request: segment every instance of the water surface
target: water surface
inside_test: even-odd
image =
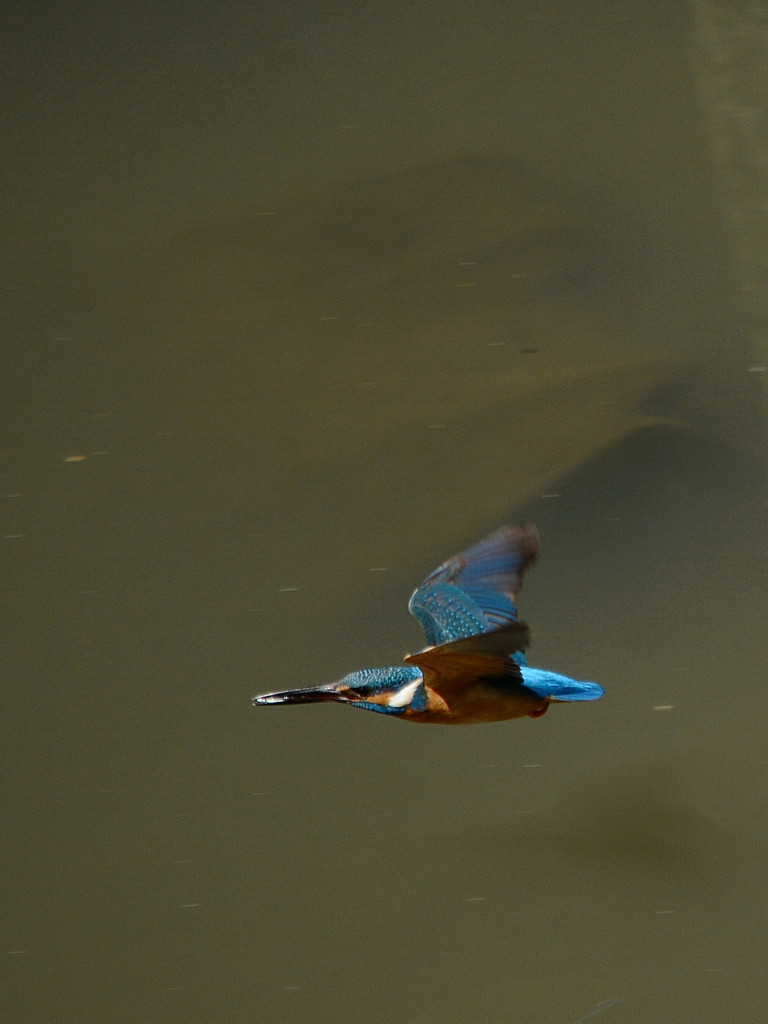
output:
[[[691,65],[688,8],[533,4],[517,12],[492,2],[427,9],[287,5],[269,15],[234,3],[212,15],[169,7],[161,17],[102,6],[97,15],[39,9],[14,25],[4,216],[17,242],[3,261],[5,425],[5,874],[2,995],[8,1020],[542,1022],[750,1019],[764,1006],[764,708],[766,531],[760,361],[744,339],[730,244]],[[593,706],[556,708],[542,719],[455,730],[421,729],[340,708],[250,709],[253,692],[329,680],[360,666],[393,663],[421,640],[404,607],[413,586],[441,560],[504,521],[520,518],[539,524],[544,548],[519,602],[534,631],[534,662],[603,683],[607,697]]]

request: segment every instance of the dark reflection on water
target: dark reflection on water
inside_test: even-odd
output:
[[[759,1019],[764,1007],[766,547],[764,424],[759,360],[739,340],[728,256],[685,64],[686,10],[582,12],[549,2],[516,12],[490,4],[432,23],[418,6],[378,8],[373,36],[350,10],[337,37],[325,11],[267,28],[261,9],[217,14],[216,32],[187,10],[154,29],[104,8],[97,30],[59,44],[47,29],[45,67],[38,66],[39,31],[29,33],[13,121],[22,142],[34,113],[49,126],[13,169],[19,256],[8,272],[3,351],[5,394],[3,726],[5,834],[0,1016],[15,1021],[540,1022]],[[341,708],[251,709],[253,692],[332,679],[353,668],[394,662],[421,639],[405,608],[412,586],[445,556],[513,517],[538,523],[544,547],[519,601],[534,634],[534,662],[602,682],[607,696],[593,706],[555,708],[541,720],[445,730],[414,727]],[[328,110],[361,109],[366,124],[394,124],[395,142],[374,128],[355,144],[327,129]],[[320,29],[326,71],[297,76],[284,38],[315,59]],[[444,76],[458,33],[467,40],[466,63]],[[362,47],[351,90],[337,70]],[[414,127],[414,106],[429,111],[425,144]],[[98,44],[102,62],[77,62]],[[503,157],[453,156],[489,148]]]
[[[567,779],[562,781],[562,793],[556,807],[537,811],[535,833],[520,834],[519,823],[508,831],[475,836],[468,844],[500,864],[507,862],[514,879],[522,864],[536,863],[537,871],[556,870],[565,866],[576,872],[593,872],[598,865],[602,876],[614,873],[625,880],[634,874],[648,876],[665,875],[678,881],[700,874],[703,848],[723,840],[716,827],[697,809],[684,803],[676,793],[679,787],[679,769],[674,761],[636,760],[618,769],[610,781],[600,776],[588,778],[586,789],[578,789]]]

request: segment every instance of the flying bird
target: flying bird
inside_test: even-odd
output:
[[[536,526],[506,526],[441,565],[420,584],[409,601],[409,609],[423,629],[428,646],[416,654],[408,654],[402,666],[364,669],[348,674],[337,682],[264,694],[252,698],[255,705],[339,702],[415,722],[453,724],[483,723],[527,716],[540,718],[552,703],[596,700],[605,693],[599,685],[528,665],[524,653],[531,639],[527,625],[518,619],[515,602],[525,572],[538,555],[540,539]]]

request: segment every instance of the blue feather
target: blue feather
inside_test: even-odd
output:
[[[576,680],[569,677],[541,669],[524,666],[521,670],[524,685],[541,697],[565,702],[584,701],[596,700],[605,694],[603,688],[596,683]]]

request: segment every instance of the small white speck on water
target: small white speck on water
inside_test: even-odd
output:
[[[191,909],[198,908],[202,905],[196,902],[194,903],[185,903],[180,905],[180,909]]]
[[[668,705],[659,705],[653,706],[652,710],[657,711],[667,711],[672,710],[675,706],[670,704]]]
[[[446,424],[441,423],[436,424],[429,424],[427,427],[428,430],[440,430],[445,429]]]
[[[768,372],[768,366],[753,366],[748,368],[747,373],[764,373]]]
[[[661,916],[674,915],[674,910],[661,909],[655,911],[656,915]]]
[[[299,590],[299,587],[281,587],[277,592],[284,593],[295,592]]]
[[[323,316],[319,318],[321,322],[334,321],[339,319],[339,315],[326,315],[328,316]]]
[[[538,768],[542,767],[542,763],[524,763],[521,767],[525,769]]]
[[[87,458],[87,454],[75,454],[64,457],[64,463],[77,463],[85,461]]]
[[[368,571],[372,573],[377,572],[384,572],[388,571],[388,567],[373,567],[368,569]]]
[[[560,497],[560,493],[546,493],[541,495],[541,499],[555,499]]]
[[[300,990],[300,986],[296,985],[286,985],[288,986],[283,986],[282,990],[286,992],[291,991],[296,991]]]

